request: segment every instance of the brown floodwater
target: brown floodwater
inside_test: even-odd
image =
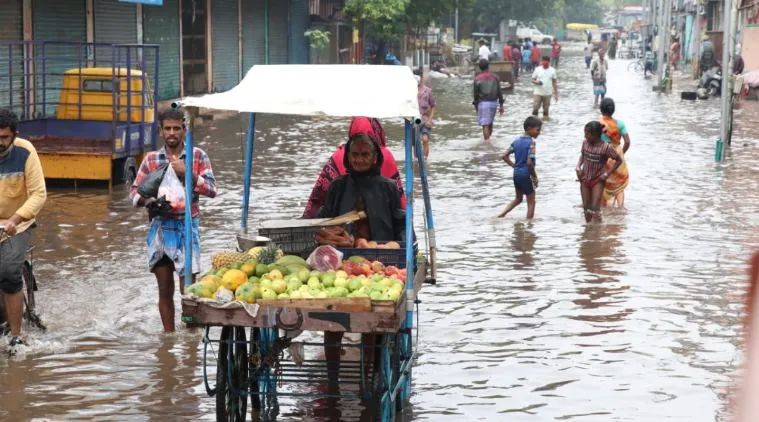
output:
[[[626,122],[633,141],[627,157],[631,175],[625,210],[608,210],[602,224],[584,224],[574,171],[586,122],[599,116],[592,106],[591,83],[577,46],[569,46],[559,71],[561,97],[538,140],[537,167],[540,179],[535,220],[526,222],[524,205],[502,220],[493,218],[514,195],[510,170],[499,157],[521,130],[532,100],[525,78],[507,98],[505,115],[497,118],[493,144],[483,145],[470,102],[471,80],[433,80],[438,115],[429,167],[439,250],[438,286],[426,286],[421,295],[419,355],[414,371],[413,396],[403,419],[442,421],[502,420],[517,421],[569,420],[590,421],[713,421],[727,418],[733,377],[741,361],[739,338],[747,258],[759,247],[759,188],[759,138],[754,129],[759,113],[756,103],[745,103],[736,112],[736,135],[724,164],[713,161],[719,114],[719,100],[682,102],[678,93],[694,84],[687,79],[677,79],[672,96],[651,92],[652,81],[627,71],[628,61],[610,61],[609,95],[617,101],[617,117]],[[202,335],[182,328],[176,335],[162,335],[155,280],[146,268],[146,215],[128,205],[126,188],[117,186],[111,195],[104,188],[52,188],[35,236],[39,310],[48,332],[27,331],[28,353],[11,359],[0,353],[0,420],[214,420],[214,400],[206,395],[202,380]],[[259,116],[251,214],[254,225],[263,219],[299,216],[319,168],[346,135],[348,120]],[[209,268],[211,251],[233,247],[240,216],[243,171],[242,148],[246,117],[214,121],[196,131],[196,142],[210,154],[219,182],[218,198],[202,200],[203,268]],[[348,406],[337,416],[323,401],[300,399],[282,401],[279,420],[352,420],[358,413]],[[402,164],[401,121],[385,121],[391,150]]]

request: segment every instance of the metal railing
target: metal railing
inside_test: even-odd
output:
[[[158,90],[159,53],[157,45],[117,44],[51,41],[0,41],[0,108],[6,108],[15,112],[21,121],[55,118],[58,107],[75,107],[77,112],[76,119],[83,120],[87,111],[109,112],[114,134],[118,125],[126,125],[129,134],[134,124],[144,125],[148,112],[157,113],[156,99]],[[97,92],[110,94],[110,101],[93,101],[88,99],[96,96],[83,94]],[[71,70],[76,76],[77,86],[64,86],[65,75],[71,75]],[[85,69],[102,68],[110,69],[110,74],[89,74]],[[150,121],[153,138],[154,140],[158,125]],[[141,129],[140,142],[145,142],[145,131]],[[102,81],[96,88],[91,81]],[[75,96],[63,95],[68,92],[77,92]],[[140,78],[140,84],[134,84],[134,78]],[[132,116],[136,110],[140,116]],[[73,96],[74,101],[66,100]]]

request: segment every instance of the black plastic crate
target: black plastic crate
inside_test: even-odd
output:
[[[297,255],[305,259],[309,256],[318,245],[318,243],[315,239],[315,235],[321,230],[321,226],[311,226],[307,227],[277,228],[260,228],[258,231],[259,235],[268,238],[279,246],[282,251],[288,255]]]

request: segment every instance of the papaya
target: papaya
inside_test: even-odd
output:
[[[286,255],[276,261],[275,264],[285,266],[285,267],[294,266],[308,267],[306,260],[298,256],[292,255]]]

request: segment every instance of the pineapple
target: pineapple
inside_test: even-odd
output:
[[[232,268],[237,265],[237,266],[241,266],[250,259],[250,255],[234,251],[224,251],[216,253],[212,257],[212,265],[215,270],[223,268]]]
[[[270,242],[259,252],[257,256],[258,262],[264,264],[268,265],[272,264],[276,261],[283,256],[283,253],[274,242]]]

